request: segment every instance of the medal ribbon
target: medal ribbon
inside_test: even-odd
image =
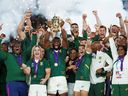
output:
[[[124,57],[120,56],[118,58],[121,62],[120,68],[122,72],[123,70],[123,65]]]
[[[22,64],[22,60],[23,62],[22,57],[23,56],[19,55],[17,57],[17,62],[20,67]]]
[[[34,75],[36,75],[38,70],[38,65],[40,62],[39,60],[36,64],[35,60],[33,60],[34,68]]]
[[[55,52],[54,50],[54,57],[55,63],[58,63],[59,52]]]
[[[76,66],[78,69],[82,61],[83,57],[83,55],[80,59],[79,57],[76,63]]]

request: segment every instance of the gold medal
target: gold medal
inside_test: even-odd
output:
[[[54,63],[54,66],[57,67],[58,65],[58,63]]]
[[[38,75],[34,75],[34,78],[38,77],[36,76]]]

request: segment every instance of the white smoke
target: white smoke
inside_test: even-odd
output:
[[[17,27],[24,13],[28,8],[32,9],[33,12],[43,14],[47,19],[51,18],[55,15],[59,16],[63,19],[70,17],[73,21],[74,22],[78,23],[80,27],[80,33],[82,28],[81,26],[82,24],[82,19],[81,17],[83,12],[86,12],[88,15],[87,20],[88,18],[88,23],[90,24],[92,29],[94,29],[95,19],[93,15],[92,14],[93,9],[98,10],[99,17],[100,17],[103,24],[108,26],[111,24],[118,24],[118,20],[115,16],[116,12],[120,12],[124,15],[124,11],[122,9],[122,4],[120,0],[0,0],[0,20],[3,24],[3,27],[2,32],[4,32],[8,37],[11,33],[12,34],[16,37],[16,33]],[[69,30],[69,26],[67,23],[65,26],[67,30]],[[38,11],[37,9],[38,6]]]
[[[28,8],[34,9],[35,7],[35,3],[34,1],[36,0],[17,0],[19,1],[15,0],[10,0],[12,1],[8,0],[1,0],[0,3],[0,15],[1,13],[0,18],[0,22],[3,23],[3,27],[1,28],[3,28],[1,33],[5,33],[7,37],[7,40],[10,35],[16,37],[16,34],[18,33],[16,33],[18,25],[23,15]]]

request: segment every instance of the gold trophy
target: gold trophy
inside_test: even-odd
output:
[[[61,28],[64,24],[64,21],[57,16],[54,16],[51,21],[48,21],[47,24],[51,31],[52,32],[56,32],[54,33],[59,32],[60,32]]]

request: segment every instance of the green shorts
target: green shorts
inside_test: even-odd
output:
[[[128,84],[114,84],[113,86],[112,84],[112,88],[111,95],[114,96],[128,96]]]
[[[89,96],[104,96],[104,82],[101,83],[93,84],[90,85]]]

